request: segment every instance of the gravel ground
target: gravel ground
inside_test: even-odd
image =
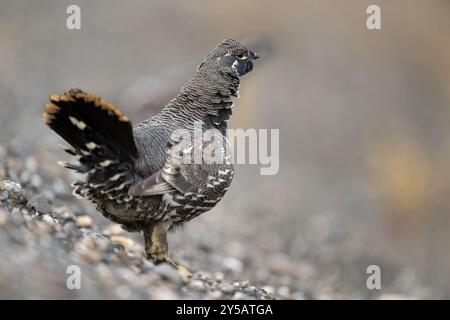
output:
[[[340,228],[333,228],[333,236],[321,237],[325,220],[317,227],[297,226],[302,246],[287,250],[279,250],[283,230],[271,226],[277,216],[267,215],[265,224],[255,223],[254,217],[245,210],[245,204],[236,201],[225,201],[231,205],[227,210],[234,210],[241,214],[242,221],[221,216],[230,212],[219,206],[213,210],[215,214],[205,214],[169,236],[172,258],[193,272],[192,278],[166,264],[155,265],[145,259],[142,235],[124,231],[119,225],[111,223],[100,215],[89,201],[77,199],[71,194],[70,183],[76,177],[69,171],[56,165],[55,153],[44,147],[0,147],[0,298],[37,299],[269,299],[410,299],[431,297],[430,292],[410,269],[402,268],[386,259],[368,255],[361,233],[344,233]],[[368,290],[366,286],[366,267],[374,262],[380,263],[383,270],[383,290]],[[81,289],[68,289],[67,282],[73,272],[73,266],[79,267],[81,274]]]
[[[142,243],[134,239],[117,224],[98,225],[70,195],[67,184],[54,177],[50,177],[42,171],[37,159],[33,157],[22,158],[15,156],[13,152],[0,148],[0,201],[0,298],[49,298],[152,299],[271,299],[280,298],[273,286],[257,287],[247,280],[228,279],[225,275],[230,275],[230,270],[240,271],[243,263],[235,258],[225,258],[222,265],[223,270],[208,272],[196,271],[191,278],[166,264],[155,265],[143,258],[144,249]],[[67,289],[66,282],[72,271],[69,266],[79,266],[81,273],[81,289]],[[286,288],[281,287],[281,291],[286,296]],[[58,203],[68,203],[67,207]]]

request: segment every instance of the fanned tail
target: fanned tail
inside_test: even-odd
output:
[[[79,181],[74,184],[74,193],[83,197],[93,198],[93,194],[102,195],[111,199],[117,199],[123,189],[132,182],[132,177],[134,170],[134,161],[138,155],[131,124],[128,118],[114,106],[99,97],[86,93],[78,89],[72,89],[61,96],[57,95],[50,96],[50,103],[46,105],[43,119],[45,123],[71,145],[64,150],[78,159],[79,163],[61,163],[66,167],[88,175],[86,181]]]

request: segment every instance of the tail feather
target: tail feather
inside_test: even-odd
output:
[[[99,97],[85,93],[78,89],[72,89],[61,96],[57,95],[50,96],[50,103],[46,105],[43,119],[45,123],[72,146],[64,148],[66,152],[77,157],[80,164],[62,163],[65,167],[83,173],[88,173],[86,182],[76,182],[74,193],[86,197],[94,197],[101,194],[113,199],[125,186],[131,183],[133,173],[134,161],[138,155],[130,121],[125,115],[112,105]]]
[[[89,151],[88,138],[93,140],[92,142],[99,144],[100,143],[113,144],[113,147],[118,148],[123,154],[133,157],[137,157],[137,149],[133,138],[132,127],[128,118],[120,111],[111,104],[100,98],[77,89],[72,89],[61,96],[57,95],[50,96],[50,104],[46,104],[43,121],[75,148],[77,148]]]

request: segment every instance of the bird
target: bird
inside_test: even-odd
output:
[[[144,233],[145,257],[155,263],[167,262],[177,266],[170,258],[167,233],[197,216],[210,210],[223,198],[233,179],[234,169],[232,158],[226,150],[229,145],[226,135],[228,122],[231,117],[235,99],[239,97],[240,78],[252,71],[254,61],[260,56],[236,40],[226,38],[210,51],[197,67],[191,79],[182,87],[180,91],[160,112],[134,126],[128,117],[114,105],[97,96],[85,92],[80,89],[71,89],[62,95],[52,94],[44,108],[43,121],[67,143],[63,149],[75,158],[78,162],[61,162],[63,166],[83,174],[85,178],[72,183],[73,195],[88,199],[94,203],[101,214],[115,223],[119,223],[127,231]],[[221,161],[206,161],[204,157],[192,161],[192,154],[198,151],[205,151],[207,144],[201,143],[182,148],[176,133],[192,132],[200,124],[201,134],[211,130],[219,136],[216,140],[221,142],[221,147],[215,149]],[[184,161],[189,155],[191,161]]]

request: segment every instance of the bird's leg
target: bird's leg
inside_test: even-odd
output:
[[[148,226],[143,230],[144,234],[145,246],[145,250],[147,259],[152,260],[156,264],[163,262],[168,261],[168,252],[167,233],[167,229],[164,223],[156,223]]]
[[[167,231],[168,231],[167,225],[164,223],[157,223],[147,226],[144,230],[145,250],[147,259],[152,260],[156,264],[163,262],[165,262],[169,264],[177,270],[183,278],[189,278],[193,275],[186,267],[180,266],[169,258],[168,253]]]

